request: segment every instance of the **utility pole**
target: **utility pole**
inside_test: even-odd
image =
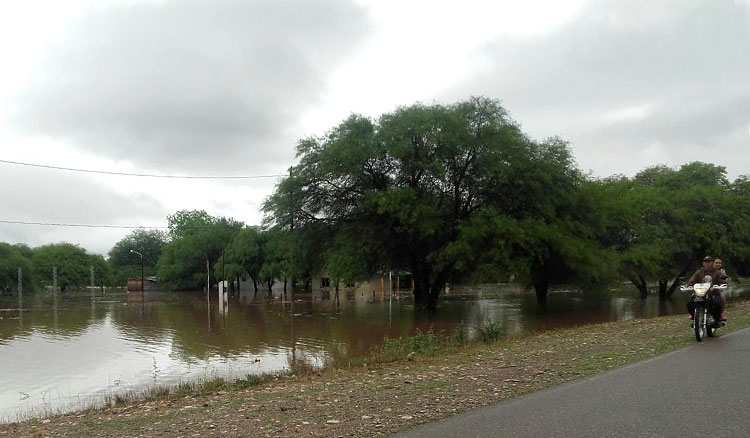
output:
[[[58,311],[57,300],[58,296],[57,291],[58,285],[57,287],[58,280],[57,267],[53,267],[53,326],[55,330],[58,328]]]
[[[206,288],[207,306],[207,312],[208,328],[209,334],[211,330],[210,301],[210,266],[208,258],[206,258],[207,280]]]
[[[144,275],[144,255],[140,252],[131,249],[130,252],[139,255],[141,263],[140,262],[141,268],[141,293],[145,292]],[[93,284],[93,270],[92,272],[92,286]]]
[[[18,276],[18,286],[19,312],[20,312],[23,306],[23,293],[22,272],[22,268],[19,267],[17,272]]]
[[[293,233],[294,229],[294,212],[296,203],[294,198],[294,194],[292,191],[292,198],[290,216],[290,232]],[[295,285],[295,280],[293,274],[291,280],[291,296],[292,300],[294,299]],[[292,171],[293,167],[289,167],[289,175],[290,181],[292,178]],[[290,253],[290,260],[292,256]],[[294,268],[292,265],[292,271]]]

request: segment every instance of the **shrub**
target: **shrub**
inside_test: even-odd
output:
[[[451,338],[452,344],[456,346],[463,346],[467,343],[468,337],[467,328],[465,322],[462,320],[456,327]]]
[[[480,335],[480,338],[483,342],[488,343],[499,339],[500,335],[500,326],[491,319],[482,326],[480,326],[478,330]]]

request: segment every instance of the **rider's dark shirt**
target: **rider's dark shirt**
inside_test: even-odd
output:
[[[687,283],[688,286],[691,286],[697,283],[702,283],[705,276],[711,276],[711,280],[713,284],[718,284],[722,283],[720,279],[720,271],[712,269],[710,270],[699,269],[690,278]]]

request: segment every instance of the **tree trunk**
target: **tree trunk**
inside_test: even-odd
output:
[[[631,276],[627,278],[638,290],[640,293],[640,299],[646,299],[648,295],[648,289],[646,280],[638,273],[637,279]]]
[[[534,286],[537,300],[537,304],[541,305],[545,305],[547,302],[547,296],[549,288],[549,283],[545,281],[543,282],[535,283]]]
[[[445,284],[444,277],[445,276],[439,275],[433,283],[431,284],[428,296],[427,309],[430,311],[436,311],[440,294],[444,287]]]
[[[429,300],[429,295],[428,286],[425,282],[415,279],[413,295],[414,295],[415,309],[418,309],[426,306]]]
[[[641,294],[641,299],[644,300],[648,297],[648,283],[646,283],[646,279],[640,274],[638,274],[638,279],[630,279],[630,281],[638,290]]]
[[[671,298],[671,297],[678,287],[680,283],[680,278],[682,278],[689,270],[689,266],[687,266],[683,268],[683,269],[679,274],[675,276],[672,282],[672,283],[666,293],[667,298]]]
[[[545,305],[547,301],[547,296],[550,284],[550,276],[545,266],[539,266],[532,268],[531,279],[532,285],[534,286],[538,305]]]
[[[665,279],[659,279],[658,284],[658,292],[659,300],[662,301],[666,300],[667,296],[667,280]]]
[[[428,269],[417,263],[412,264],[413,291],[415,306],[415,310],[420,310],[429,304],[429,273]]]
[[[435,274],[434,280],[431,285],[428,305],[428,309],[434,312],[437,308],[438,301],[441,293],[445,287],[447,280],[449,277],[448,273],[444,271]]]

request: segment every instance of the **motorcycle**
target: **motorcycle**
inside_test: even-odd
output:
[[[686,286],[680,287],[682,291],[692,291],[692,299],[695,306],[694,317],[691,326],[694,330],[696,339],[699,343],[707,337],[715,337],[717,329],[725,325],[724,321],[718,321],[713,317],[712,298],[712,292],[717,292],[726,290],[728,286],[726,284],[716,285],[712,284],[711,276],[706,276],[703,283],[697,283],[692,286]]]

